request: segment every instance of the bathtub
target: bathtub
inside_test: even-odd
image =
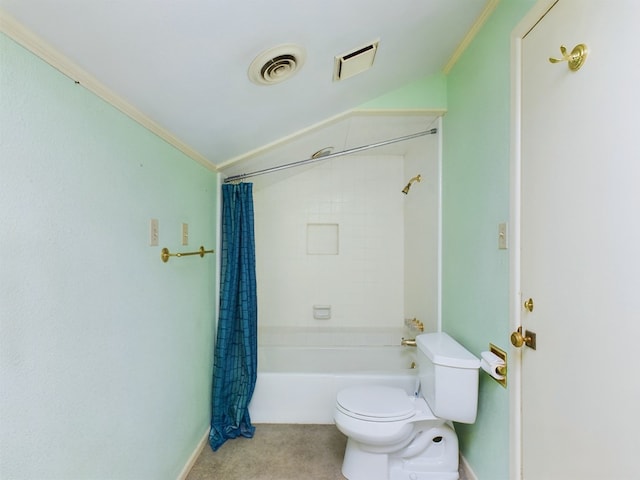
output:
[[[279,423],[332,424],[336,394],[340,389],[350,385],[374,383],[396,386],[405,389],[409,394],[414,392],[417,380],[416,370],[410,367],[415,360],[415,350],[408,347],[386,346],[327,347],[321,346],[259,346],[258,351],[258,372],[256,386],[249,408],[252,423]]]

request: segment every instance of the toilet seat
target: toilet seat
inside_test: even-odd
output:
[[[337,409],[352,418],[376,422],[393,422],[407,419],[415,415],[416,411],[415,398],[407,394],[404,389],[378,385],[366,385],[347,388],[340,391],[337,396]]]

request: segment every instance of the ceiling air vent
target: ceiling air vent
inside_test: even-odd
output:
[[[282,82],[295,74],[302,66],[305,60],[305,52],[301,47],[291,44],[283,44],[265,51],[258,55],[251,64],[249,68],[248,74],[251,81],[259,85],[270,85]]]
[[[335,56],[334,81],[342,80],[351,77],[364,71],[370,68],[373,64],[378,47],[379,40],[365,46],[357,48],[339,56]]]

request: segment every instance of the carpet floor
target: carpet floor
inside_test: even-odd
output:
[[[271,424],[257,424],[253,439],[241,437],[227,441],[214,453],[208,445],[205,446],[185,480],[344,480],[341,469],[347,438],[333,425]],[[460,473],[460,480],[468,479],[461,464]]]
[[[227,441],[214,453],[207,444],[188,475],[186,480],[341,480],[345,478],[340,472],[347,438],[333,425],[309,425],[257,424],[253,439],[241,437]]]

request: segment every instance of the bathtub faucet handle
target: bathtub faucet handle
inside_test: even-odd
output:
[[[416,347],[417,345],[416,340],[414,339],[405,339],[403,336],[401,343],[402,346]]]
[[[422,322],[415,317],[411,319],[409,318],[405,319],[405,325],[411,329],[416,330],[420,332],[424,332],[424,326],[423,322]]]

